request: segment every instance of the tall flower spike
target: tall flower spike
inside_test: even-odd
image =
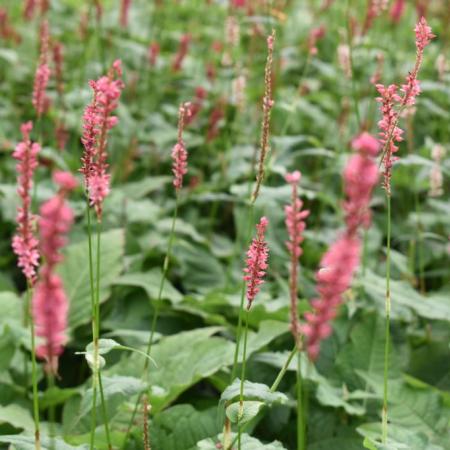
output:
[[[291,204],[285,207],[285,222],[289,237],[286,245],[291,256],[290,279],[290,297],[291,303],[290,307],[291,323],[291,329],[294,339],[298,346],[300,345],[300,330],[298,316],[297,286],[298,270],[298,261],[302,253],[301,243],[304,239],[303,235],[306,225],[304,220],[309,214],[309,210],[302,210],[303,203],[298,197],[298,185],[301,178],[301,174],[298,170],[291,173],[287,174],[285,178],[287,183],[291,185],[292,191]]]
[[[131,5],[131,0],[121,0],[120,15],[120,24],[122,28],[126,28],[128,25],[128,19],[129,9]]]
[[[50,69],[48,63],[49,35],[49,28],[47,19],[43,19],[40,28],[40,53],[39,60],[35,75],[32,98],[32,103],[36,111],[38,118],[47,111],[50,105],[50,100],[46,94],[46,90],[50,77]]]
[[[252,202],[254,203],[258,197],[260,188],[265,174],[265,161],[269,146],[270,120],[271,110],[274,104],[274,100],[272,98],[272,74],[273,56],[275,37],[275,31],[273,30],[271,35],[267,39],[268,52],[265,69],[265,76],[264,80],[265,86],[265,93],[263,99],[263,118],[261,128],[260,152],[256,180],[256,184],[252,196]]]
[[[123,87],[121,63],[118,59],[113,64],[107,76],[103,76],[96,81],[90,81],[90,85],[93,91],[93,100],[86,108],[83,117],[83,135],[81,139],[85,149],[82,158],[82,166],[80,170],[84,174],[85,185],[91,205],[95,207],[99,222],[102,216],[102,205],[104,200],[109,193],[110,176],[107,172],[107,137],[108,131],[118,124],[118,118],[112,114],[117,108]]]
[[[247,309],[250,309],[251,305],[259,291],[259,287],[264,281],[264,277],[269,264],[267,263],[269,252],[268,246],[265,240],[265,233],[269,222],[266,217],[262,217],[256,226],[257,234],[253,240],[247,252],[246,265],[244,269],[245,274],[243,278],[246,282],[247,287],[246,291],[247,305]]]
[[[188,155],[183,138],[183,133],[185,124],[185,120],[189,111],[189,103],[182,103],[179,108],[178,129],[178,137],[177,142],[173,148],[171,154],[173,162],[172,165],[172,170],[174,177],[173,184],[176,190],[178,191],[182,188],[183,184],[183,178],[187,171],[187,163]]]
[[[311,302],[313,311],[305,314],[306,324],[300,329],[307,338],[307,350],[311,359],[316,359],[319,353],[321,341],[330,335],[332,330],[329,322],[336,316],[338,307],[341,303],[344,292],[350,287],[353,275],[359,265],[361,244],[358,232],[361,227],[368,227],[370,223],[370,213],[369,208],[372,192],[377,183],[378,178],[377,167],[375,159],[380,147],[376,139],[367,133],[363,133],[352,141],[353,150],[357,152],[348,162],[344,171],[344,189],[347,197],[344,205],[346,224],[346,230],[330,247],[321,260],[320,268],[316,275],[318,297]]]
[[[382,161],[384,167],[383,176],[384,174],[383,187],[386,189],[387,195],[390,195],[390,185],[392,166],[396,159],[394,155],[398,150],[396,143],[401,142],[403,131],[398,127],[398,123],[401,113],[407,107],[414,106],[416,97],[420,94],[421,90],[417,77],[422,63],[424,49],[431,41],[435,37],[423,16],[415,27],[416,41],[416,60],[414,68],[406,78],[406,83],[402,85],[401,90],[403,95],[399,95],[397,86],[393,83],[387,87],[381,84],[377,84],[376,87],[381,96],[376,99],[380,104],[380,110],[382,114],[382,118],[378,124],[380,131],[380,140],[383,145]]]
[[[52,198],[43,204],[40,209],[39,229],[40,233],[41,250],[45,263],[41,268],[32,301],[34,322],[36,326],[36,335],[43,339],[43,343],[37,346],[36,351],[37,356],[46,360],[46,370],[53,374],[57,373],[59,355],[62,353],[66,340],[67,317],[68,311],[68,300],[60,277],[55,270],[57,265],[63,258],[60,251],[66,243],[66,236],[69,231],[73,221],[73,212],[66,202],[65,197],[78,185],[75,179],[69,172],[55,172],[53,180],[59,187],[59,192]]]
[[[12,247],[15,253],[18,257],[18,265],[31,285],[34,283],[39,259],[38,242],[33,233],[35,218],[31,212],[31,198],[30,193],[33,185],[32,181],[34,171],[38,165],[37,156],[41,148],[38,143],[32,143],[30,139],[30,133],[33,127],[32,122],[27,122],[21,126],[21,130],[23,137],[23,141],[16,146],[13,156],[18,161],[16,168],[18,175],[18,193],[21,199],[21,205],[18,209],[17,216],[17,232],[12,241]]]

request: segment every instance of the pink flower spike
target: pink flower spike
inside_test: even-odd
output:
[[[303,241],[303,233],[306,227],[304,219],[309,215],[309,211],[302,209],[303,203],[298,197],[298,184],[301,178],[301,173],[298,171],[293,171],[295,172],[286,174],[285,178],[292,188],[292,193],[291,204],[285,206],[285,222],[289,237],[289,240],[286,245],[291,256],[290,267],[290,305],[291,331],[295,341],[300,347],[300,329],[298,317],[297,285],[298,271],[298,261],[302,253],[301,245]]]
[[[47,361],[46,370],[53,374],[57,373],[59,355],[63,352],[63,348],[67,340],[66,335],[68,307],[68,300],[60,277],[55,271],[57,265],[63,258],[60,251],[66,243],[66,236],[73,222],[73,213],[65,199],[68,193],[76,187],[77,183],[75,179],[69,172],[56,172],[53,177],[54,181],[60,188],[57,194],[41,206],[39,224],[41,250],[45,264],[41,268],[32,301],[34,322],[36,327],[36,335],[45,341],[36,348],[36,354]]]
[[[246,267],[244,271],[245,274],[243,278],[246,282],[247,286],[246,292],[247,302],[247,310],[250,310],[251,305],[259,291],[259,287],[264,281],[264,277],[269,264],[267,263],[269,252],[268,246],[265,240],[265,233],[269,222],[266,217],[262,217],[256,226],[257,234],[253,240],[247,252]]]
[[[40,53],[39,60],[35,75],[32,98],[32,103],[36,111],[37,116],[40,117],[47,111],[50,105],[50,100],[46,94],[46,90],[50,77],[50,69],[48,65],[49,34],[48,20],[42,20],[40,28]]]
[[[131,0],[121,0],[120,15],[120,24],[122,28],[126,28],[128,25],[128,19],[129,9],[131,5]]]
[[[83,135],[81,140],[85,150],[82,157],[82,166],[80,170],[84,176],[85,186],[91,206],[94,206],[97,214],[97,219],[101,222],[103,201],[110,192],[110,177],[107,173],[108,166],[107,161],[107,132],[117,125],[118,119],[112,114],[117,108],[124,85],[121,78],[122,74],[121,61],[117,59],[110,69],[107,76],[103,76],[96,81],[91,80],[89,84],[93,91],[93,100],[86,108],[83,115]]]
[[[436,37],[432,32],[431,28],[424,17],[421,17],[415,28],[416,40],[416,45],[418,50],[423,50],[426,46],[430,44],[431,40]]]
[[[183,138],[183,133],[185,124],[185,120],[190,110],[190,103],[182,103],[179,108],[178,131],[178,140],[172,150],[171,156],[173,161],[172,166],[172,170],[174,177],[173,184],[177,192],[182,188],[184,175],[187,173],[187,165],[188,155]]]
[[[17,211],[17,231],[12,241],[12,247],[14,252],[18,257],[18,265],[30,284],[34,284],[36,276],[36,269],[39,263],[38,241],[33,234],[35,219],[31,211],[31,194],[33,174],[38,165],[37,156],[41,149],[40,145],[36,143],[32,143],[30,139],[30,133],[33,127],[32,122],[28,122],[21,125],[21,130],[23,137],[23,141],[16,146],[13,156],[18,162],[16,166],[18,174],[18,193],[21,199],[21,205]]]

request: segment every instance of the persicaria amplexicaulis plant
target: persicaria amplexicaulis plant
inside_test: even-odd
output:
[[[268,261],[269,251],[268,246],[265,240],[265,234],[269,222],[266,217],[262,217],[256,226],[257,234],[254,238],[247,252],[246,265],[244,269],[246,286],[247,310],[249,310],[254,300],[260,289],[259,286],[264,283],[264,279],[268,265]]]
[[[83,174],[90,205],[95,207],[98,220],[101,221],[103,201],[110,192],[110,176],[107,172],[108,167],[107,160],[107,132],[117,125],[118,121],[117,117],[112,114],[116,109],[123,89],[121,61],[116,59],[106,76],[103,76],[96,81],[91,80],[90,85],[93,91],[93,100],[86,108],[83,117],[83,132],[82,141],[85,150],[82,157],[82,166],[80,170]]]
[[[50,69],[48,63],[49,35],[49,29],[48,22],[45,18],[41,23],[40,30],[40,53],[39,60],[35,75],[32,98],[32,103],[36,111],[38,118],[47,111],[50,105],[50,100],[46,94],[46,90],[50,77]]]
[[[77,181],[69,172],[55,172],[53,178],[55,183],[60,187],[57,194],[41,206],[39,222],[40,248],[44,263],[40,270],[33,297],[33,315],[37,336],[42,338],[44,342],[36,347],[37,356],[46,360],[46,369],[53,374],[57,374],[58,358],[62,352],[67,339],[66,335],[68,306],[68,301],[61,278],[56,272],[56,267],[63,259],[61,252],[67,241],[67,236],[73,221],[73,213],[66,201],[66,195],[77,187]]]
[[[297,297],[298,261],[303,251],[301,245],[304,239],[303,235],[306,225],[304,220],[309,214],[309,210],[302,210],[303,203],[298,196],[298,185],[301,178],[301,174],[298,170],[292,173],[288,173],[285,177],[286,182],[289,183],[292,189],[291,201],[290,205],[285,205],[285,222],[289,237],[289,241],[285,242],[291,257],[290,274],[290,301],[291,331],[294,337],[295,342],[299,345],[300,341],[300,329],[298,316]]]
[[[382,117],[378,124],[380,131],[380,140],[383,145],[382,162],[384,167],[383,176],[383,186],[386,191],[387,195],[391,195],[391,180],[393,163],[398,159],[395,155],[399,148],[397,144],[403,140],[403,130],[397,125],[402,112],[407,107],[414,106],[416,97],[421,93],[420,85],[417,77],[423,60],[423,53],[425,48],[435,36],[432,34],[431,29],[423,16],[415,27],[416,41],[416,60],[414,68],[406,78],[406,83],[402,85],[400,91],[396,84],[392,84],[388,86],[381,84],[377,84],[376,87],[381,96],[376,99],[380,104],[380,110]]]
[[[188,155],[183,138],[183,133],[185,124],[185,120],[189,111],[189,103],[182,103],[179,108],[178,129],[178,137],[177,142],[173,148],[171,154],[173,163],[172,164],[172,170],[174,177],[173,182],[174,188],[178,191],[182,188],[184,175],[187,173],[187,163]]]
[[[316,275],[318,297],[311,302],[313,311],[305,313],[306,324],[300,327],[307,339],[307,350],[311,359],[316,359],[319,353],[321,341],[330,335],[332,331],[330,323],[337,313],[337,308],[341,303],[344,292],[350,287],[353,275],[359,265],[361,242],[358,231],[361,227],[366,228],[370,225],[370,214],[369,205],[373,190],[378,181],[378,170],[375,159],[380,147],[378,141],[368,133],[364,133],[353,140],[352,145],[357,154],[351,157],[344,171],[344,189],[346,196],[344,204],[346,228],[339,238],[330,247],[321,260],[320,267]]]
[[[38,242],[34,234],[35,222],[35,218],[31,210],[31,190],[33,186],[33,174],[38,165],[38,154],[41,149],[40,144],[31,142],[30,136],[33,126],[32,122],[28,122],[21,125],[21,131],[23,138],[22,142],[18,143],[12,156],[18,161],[16,168],[18,175],[18,187],[17,191],[21,199],[21,206],[18,207],[17,218],[17,232],[12,241],[12,245],[14,252],[18,257],[18,265],[31,285],[34,283],[39,260]]]

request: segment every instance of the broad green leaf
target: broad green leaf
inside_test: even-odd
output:
[[[3,436],[0,436],[0,442],[8,443],[13,445],[15,450],[35,450],[35,443],[34,436],[28,435],[7,435]],[[56,448],[58,450],[88,450],[89,446],[85,445],[79,446],[73,446],[68,444],[59,438],[50,438],[45,436],[41,436],[41,450],[51,450]]]
[[[343,387],[342,388],[338,388],[331,385],[326,378],[323,377],[318,383],[316,395],[317,399],[321,404],[325,406],[329,406],[337,408],[343,408],[348,414],[353,415],[362,416],[365,412],[365,408],[361,405],[350,403],[350,399],[346,399],[346,394]]]
[[[150,369],[151,391],[151,397],[152,411],[157,412],[174,400],[184,391],[202,379],[211,375],[232,363],[234,346],[231,342],[213,335],[220,331],[221,327],[210,327],[184,332],[163,338],[152,348],[152,356],[157,363],[159,367]],[[111,373],[117,373],[123,375],[142,376],[143,359],[137,359],[135,355],[121,359],[121,363],[110,369]]]
[[[121,190],[125,193],[126,197],[134,200],[138,200],[155,191],[162,188],[173,179],[169,176],[154,176],[152,177],[147,177],[139,181],[133,182],[128,183],[122,186]]]
[[[280,442],[276,441],[269,443],[264,443],[259,440],[244,433],[242,436],[242,450],[285,450],[285,448]],[[218,446],[216,445],[222,443],[222,435],[219,435],[216,439],[210,438],[203,440],[197,443],[197,446],[192,450],[217,450]],[[236,435],[233,433],[230,437],[235,440]]]
[[[200,411],[196,410],[192,405],[185,404],[181,405],[176,405],[156,415],[150,425],[150,430],[152,445],[155,449],[174,450],[184,450],[189,449],[195,446],[197,442],[203,439],[216,436],[221,430],[221,424],[217,419],[217,408],[215,407]]]
[[[145,290],[150,300],[156,300],[158,297],[162,274],[161,270],[159,269],[153,269],[147,272],[131,273],[126,274],[114,281],[114,285],[131,286],[139,287]],[[168,299],[174,303],[179,303],[182,299],[182,295],[172,285],[169,280],[165,279],[162,295],[162,299]]]
[[[244,398],[247,399],[259,400],[267,404],[278,403],[286,403],[288,399],[285,394],[277,391],[273,392],[271,390],[266,384],[251,382],[247,380],[244,383]],[[221,396],[221,401],[230,401],[236,399],[240,393],[240,381],[238,378],[234,380],[232,384],[225,389]]]
[[[0,423],[7,423],[11,425],[16,428],[23,429],[27,431],[31,431],[34,430],[34,424],[32,416],[28,410],[18,405],[12,404],[11,405],[3,406],[0,405]]]
[[[423,296],[415,290],[407,282],[391,280],[391,296],[392,310],[398,305],[409,308],[421,317],[428,319],[444,320],[450,322],[450,303],[444,296],[438,295]],[[385,278],[380,277],[367,269],[366,276],[362,278],[362,283],[367,294],[377,303],[380,308],[384,307],[385,291]]]
[[[90,288],[88,243],[87,239],[80,242],[70,245],[66,248],[64,261],[60,265],[58,270],[62,277],[64,285],[70,301],[69,324],[72,329],[80,325],[89,321],[91,317],[91,295]],[[106,301],[110,294],[110,287],[122,270],[122,264],[124,249],[124,234],[123,230],[114,230],[102,233],[101,240],[100,301]],[[95,251],[97,241],[94,233],[93,241],[94,265],[95,269],[96,263]],[[96,271],[94,270],[94,279]]]
[[[244,401],[241,406],[240,402],[235,402],[229,405],[226,409],[226,414],[232,423],[236,423],[243,424],[248,422],[256,416],[265,404],[264,402],[258,401]]]
[[[56,387],[49,388],[40,396],[39,401],[39,405],[41,409],[45,409],[52,405],[54,406],[62,404],[66,402],[70,398],[80,393],[80,389],[71,388],[67,388],[63,389]]]
[[[108,377],[104,375],[102,378],[105,401],[108,411],[108,417],[111,419],[115,413],[119,405],[130,397],[141,392],[145,389],[146,385],[142,380],[133,377],[117,376]],[[88,414],[92,408],[92,398],[93,392],[92,388],[89,388],[84,395],[80,407],[78,414],[78,418],[80,419]],[[98,417],[101,417],[100,408],[98,412]]]

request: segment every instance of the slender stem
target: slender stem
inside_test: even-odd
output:
[[[390,261],[391,239],[391,199],[390,195],[387,195],[387,248],[386,271],[386,289],[385,310],[386,314],[385,321],[385,340],[384,363],[384,374],[383,397],[382,424],[382,442],[387,443],[388,427],[388,381],[389,359],[390,327],[390,310],[391,306],[390,293]]]
[[[99,363],[99,346],[100,324],[100,291],[101,269],[101,237],[102,225],[101,221],[98,221],[97,226],[97,247],[96,270],[96,281],[95,314],[95,320],[96,324],[95,328],[94,345],[94,361],[95,369],[97,372],[98,382],[98,386],[100,394],[100,398],[105,430],[106,440],[109,449],[112,449],[107,412],[102,383],[101,370]]]
[[[49,424],[50,446],[50,450],[54,450],[55,448],[55,444],[54,440],[55,436],[55,408],[53,403],[52,402],[49,406],[49,417],[48,415],[49,420]],[[48,370],[47,375],[47,388],[48,390],[52,390],[55,386],[54,377],[50,370]]]
[[[299,349],[297,352],[297,370],[296,379],[297,401],[297,450],[306,450],[305,443],[306,443],[305,436],[305,419],[303,414],[304,410],[304,401],[302,396],[303,392],[302,384],[301,365],[301,353]]]
[[[353,53],[351,30],[350,18],[351,0],[347,0],[347,6],[346,17],[347,25],[346,29],[347,39],[347,43],[349,50],[349,56],[351,75],[351,86],[352,96],[356,118],[358,126],[359,129],[361,125],[361,121],[357,96],[356,83],[354,74]]]
[[[40,434],[39,411],[39,402],[37,380],[36,348],[35,341],[35,333],[33,316],[30,314],[31,292],[31,286],[29,282],[27,284],[27,315],[29,315],[29,322],[31,338],[31,347],[32,369],[32,380],[33,402],[33,412],[35,428],[35,449],[40,450]]]
[[[92,240],[92,235],[91,216],[88,197],[86,196],[87,205],[86,209],[88,228],[87,226],[88,239],[89,261],[90,290],[91,292],[91,304],[92,326],[92,339],[95,340],[96,332],[96,322],[95,318],[96,314],[95,293],[94,284],[93,261]],[[93,400],[91,414],[91,424],[90,445],[90,449],[94,450],[95,442],[96,416],[97,387],[97,378],[95,375],[95,369],[93,368],[92,386],[93,394]],[[94,360],[94,367],[96,363]]]
[[[157,321],[159,313],[159,308],[169,267],[170,259],[175,235],[177,216],[178,218],[179,200],[178,194],[177,192],[176,197],[175,207],[172,219],[172,223],[169,237],[168,246],[163,265],[163,271],[160,283],[151,326],[151,330],[146,352],[150,357],[152,348]],[[143,394],[141,392],[137,399],[131,417],[121,448],[125,448],[125,444],[127,443],[137,412]],[[144,376],[148,377],[149,358],[145,358],[144,367]]]
[[[246,286],[245,281],[242,281],[241,293],[239,313],[237,329],[236,334],[236,343],[234,355],[233,365],[231,373],[230,382],[232,382],[236,376],[238,363],[238,358],[240,346],[240,342],[242,331],[242,326],[244,310],[244,305]],[[251,232],[253,225],[254,208],[254,204],[255,203],[251,202],[249,211],[248,215],[247,234],[245,237],[245,244],[247,245],[251,238]]]
[[[241,372],[240,387],[240,392],[239,401],[240,403],[238,421],[238,450],[241,450],[241,439],[242,427],[239,423],[241,419],[243,412],[244,392],[244,388],[246,365],[247,350],[248,328],[248,322],[249,310],[246,308],[245,319],[244,337],[243,352]]]

